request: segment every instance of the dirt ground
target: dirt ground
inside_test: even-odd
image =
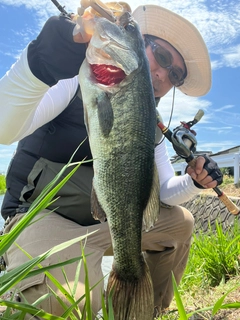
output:
[[[240,278],[239,276],[237,276],[228,283],[224,284],[221,285],[215,288],[212,288],[209,293],[204,296],[204,292],[202,296],[202,302],[200,301],[201,299],[198,298],[198,308],[200,303],[202,303],[202,308],[207,305],[214,305],[217,301],[217,299],[219,299],[225,294],[232,288],[239,285],[238,289],[237,289],[232,292],[230,292],[224,300],[223,304],[231,303],[240,302]],[[190,319],[193,320],[201,320],[205,319],[218,320],[240,320],[240,308],[236,309],[237,308],[232,308],[234,309],[219,310],[215,316],[211,317],[211,312],[206,312],[205,311],[204,316],[196,315]]]
[[[223,304],[238,302],[240,303],[240,275],[225,283],[215,288],[211,288],[210,292],[198,292],[195,297],[191,299],[193,297],[187,297],[186,305],[190,306],[186,312],[189,313],[192,311],[203,308],[207,306],[213,305],[225,294],[232,288],[236,286],[238,288],[232,292],[230,292],[224,300]],[[240,320],[240,308],[231,308],[233,309],[219,310],[215,316],[211,316],[211,311],[207,311],[203,314],[195,315],[188,319],[191,320]],[[240,198],[240,184],[236,185],[232,184],[227,185],[222,187],[220,185],[220,190],[230,197],[236,197]],[[207,194],[216,195],[216,192],[212,189],[202,190],[202,193]]]
[[[228,293],[222,304],[221,305],[239,302],[240,304],[240,276],[236,276],[225,283],[219,285],[219,286],[205,290],[201,289],[192,289],[189,293],[181,294],[181,298],[187,314],[190,314],[199,310],[204,309],[208,307],[213,306],[227,293]],[[190,320],[240,320],[240,308],[225,309],[221,309],[212,317],[212,308],[203,312],[196,313],[188,319]],[[179,316],[175,313],[177,309],[176,303],[174,299],[169,309],[164,312],[165,318],[171,320],[180,320]],[[229,293],[228,292],[234,288],[236,289]],[[160,317],[159,319],[166,319]]]
[[[229,309],[227,310],[221,310],[212,318],[197,318],[197,316],[196,316],[190,320],[193,320],[207,319],[222,320],[240,320],[240,309]],[[240,185],[229,184],[223,187],[220,186],[221,191],[222,191],[227,195],[233,197],[240,197]],[[228,295],[224,301],[224,303],[227,303],[240,302],[240,286],[238,289]],[[222,287],[218,287],[218,289],[212,289],[212,295],[214,295],[214,291],[218,290],[219,292],[220,290],[220,294],[224,295],[226,293],[226,289],[224,285]],[[212,189],[207,189],[209,190],[204,190],[203,193],[211,194],[215,195],[216,194],[214,190]],[[236,277],[234,281],[240,285],[240,277]],[[210,299],[211,293],[210,296],[206,296],[205,299],[206,301]]]

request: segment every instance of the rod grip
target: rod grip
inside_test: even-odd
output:
[[[228,196],[222,192],[219,188],[216,187],[212,189],[217,193],[217,194],[220,201],[224,204],[231,214],[236,215],[238,215],[240,212],[239,208],[238,208]],[[187,164],[193,168],[195,168],[196,162],[196,158],[194,158]]]
[[[240,212],[239,208],[235,205],[231,199],[224,193],[223,194],[223,191],[221,195],[218,195],[218,197],[221,201],[226,207],[229,211],[231,213],[234,215],[238,215]]]
[[[200,121],[204,114],[204,112],[201,108],[197,113],[194,118],[195,121],[198,122]]]
[[[188,164],[191,168],[195,169],[197,158],[193,158],[192,160],[188,162]]]

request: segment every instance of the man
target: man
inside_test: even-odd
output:
[[[38,196],[45,185],[53,179],[87,135],[84,123],[82,102],[78,93],[77,73],[85,56],[86,47],[85,42],[89,40],[89,36],[85,31],[79,18],[76,25],[67,16],[62,15],[48,20],[36,40],[32,41],[23,52],[20,58],[0,82],[1,104],[0,143],[9,143],[20,140],[7,175],[7,190],[2,207],[2,217],[11,220],[4,231],[8,233],[27,211],[33,200]],[[176,177],[168,156],[164,142],[160,142],[155,149],[155,157],[161,185],[160,197],[162,202],[161,214],[154,227],[148,232],[142,231],[142,249],[151,272],[154,288],[154,302],[157,310],[168,308],[173,296],[171,274],[172,270],[179,284],[187,262],[193,228],[193,218],[190,212],[178,205],[189,200],[204,188],[212,188],[221,183],[222,177],[219,169],[213,161],[205,157],[198,157],[195,169],[189,168],[184,176]],[[155,98],[161,98],[174,86],[190,96],[201,96],[209,91],[211,84],[211,70],[209,56],[205,43],[197,30],[190,22],[170,11],[155,5],[139,6],[133,13],[144,36],[149,62]],[[55,245],[97,229],[99,231],[88,237],[84,254],[92,253],[87,258],[90,285],[94,285],[102,278],[101,261],[106,250],[111,251],[111,241],[107,222],[100,224],[92,218],[90,211],[91,186],[93,174],[91,161],[83,164],[59,193],[60,198],[48,209],[56,209],[50,214],[46,215],[47,209],[38,215],[45,217],[25,229],[17,240],[18,244],[32,256],[38,255]],[[30,304],[49,291],[48,285],[64,299],[51,282],[42,274],[20,282],[19,289]],[[76,244],[46,260],[42,265],[50,265],[80,255],[80,245]],[[27,257],[13,245],[5,256],[7,267],[11,270],[26,261]],[[39,307],[56,315],[61,315],[63,311],[54,295],[40,303]],[[95,313],[101,308],[101,291],[103,287],[102,281],[93,291],[91,296],[93,309]],[[73,161],[80,161],[86,157],[91,160],[91,151],[86,140],[73,157]],[[76,272],[76,263],[65,267],[68,282],[73,285]],[[76,299],[84,295],[84,273],[82,269],[77,290]],[[63,273],[58,269],[54,269],[50,272],[68,289]]]

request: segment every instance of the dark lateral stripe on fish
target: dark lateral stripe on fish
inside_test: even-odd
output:
[[[111,131],[113,124],[114,120],[113,111],[110,99],[109,98],[106,93],[103,93],[97,101],[98,113],[99,122],[100,124],[102,133],[104,137],[108,137],[108,136]]]

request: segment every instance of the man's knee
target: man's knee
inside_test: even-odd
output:
[[[193,216],[190,211],[189,211],[185,208],[180,206],[176,206],[172,209],[174,212],[174,216],[176,220],[175,223],[176,227],[175,227],[177,231],[180,235],[181,241],[184,242],[184,239],[187,240],[190,238],[193,232],[194,226],[194,220]]]
[[[187,208],[179,207],[183,210],[184,218],[184,228],[186,233],[186,237],[187,239],[192,235],[194,227],[194,218],[191,212],[186,209]]]

